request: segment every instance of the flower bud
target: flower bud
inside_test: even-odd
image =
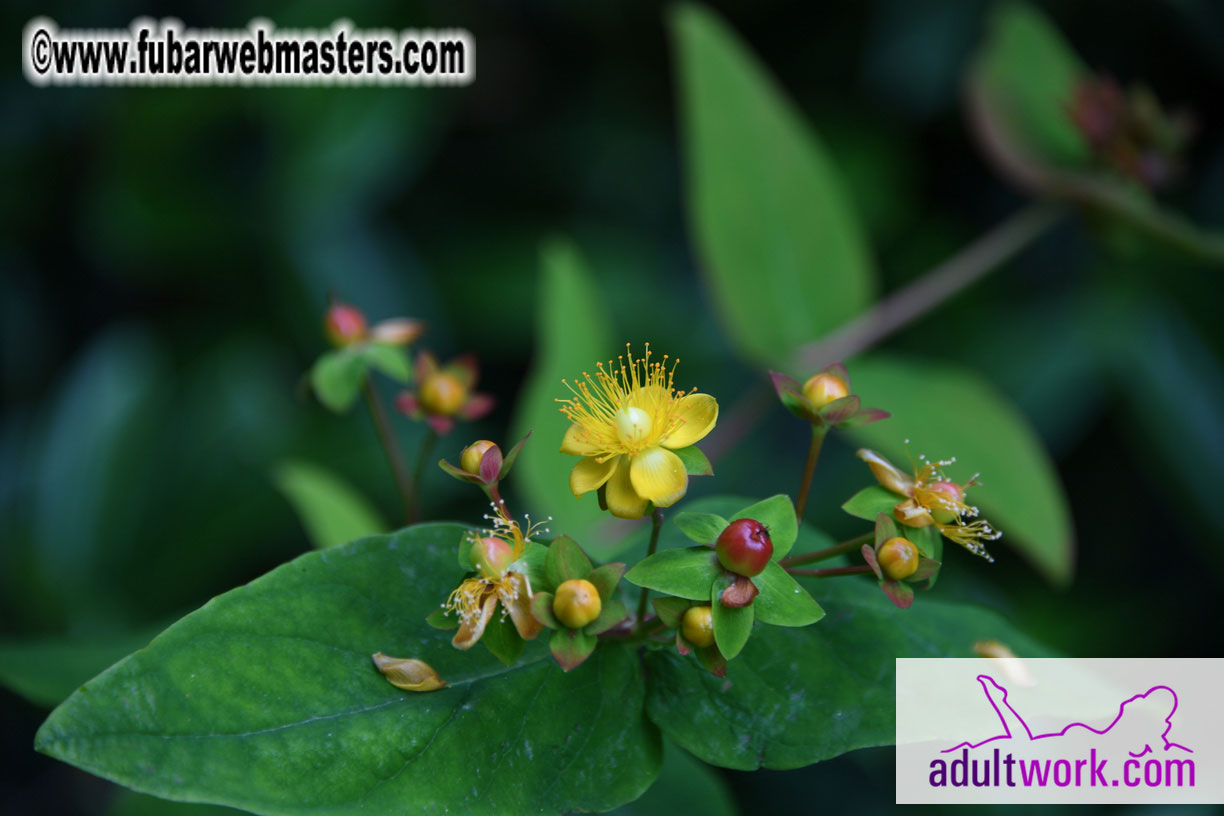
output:
[[[584,579],[571,579],[562,583],[556,590],[553,607],[554,614],[561,623],[571,629],[579,629],[586,626],[597,618],[602,610],[602,603],[597,589],[592,583]]]
[[[762,572],[768,564],[773,554],[773,546],[768,531],[760,522],[752,519],[739,519],[731,523],[720,535],[716,542],[715,548],[718,559],[724,568],[738,575],[752,577]]]
[[[459,411],[467,400],[467,389],[452,375],[444,371],[437,371],[428,375],[421,384],[419,395],[420,406],[428,414],[447,417],[452,416]]]
[[[482,460],[486,451],[497,446],[493,442],[486,440],[479,440],[463,449],[460,458],[460,465],[463,470],[472,474],[479,475]]]
[[[836,400],[849,396],[849,389],[844,379],[829,373],[819,373],[808,379],[804,385],[802,391],[803,396],[818,410]]]
[[[503,576],[514,560],[513,548],[503,540],[492,536],[487,536],[474,541],[471,548],[469,558],[474,569],[486,578],[497,578]]]
[[[916,547],[908,539],[901,537],[894,537],[884,543],[876,554],[877,561],[885,576],[892,580],[902,580],[914,574],[917,570],[919,563],[919,556]]]
[[[364,339],[367,325],[364,315],[357,308],[341,303],[336,303],[329,308],[325,317],[324,330],[328,339],[334,346],[342,348]]]
[[[712,618],[712,610],[710,606],[694,606],[686,610],[682,619],[681,630],[683,637],[695,646],[701,648],[709,647],[715,642]]]

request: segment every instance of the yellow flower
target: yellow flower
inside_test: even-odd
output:
[[[859,449],[857,457],[866,462],[882,487],[906,499],[894,507],[894,518],[900,523],[913,527],[935,526],[943,536],[989,561],[995,560],[986,552],[984,542],[999,539],[1002,533],[992,528],[986,520],[978,518],[979,508],[965,503],[964,496],[968,488],[978,483],[976,475],[963,485],[948,480],[942,469],[954,463],[955,459],[932,462],[921,455],[912,475],[904,473],[879,454],[869,449]]]
[[[507,515],[502,504],[494,504],[496,515],[486,517],[492,520],[494,527],[485,537],[471,532],[471,561],[478,574],[466,579],[451,594],[442,606],[446,611],[457,615],[460,625],[451,643],[458,649],[470,649],[481,637],[500,603],[502,607],[502,617],[509,615],[519,635],[527,640],[535,638],[543,628],[530,613],[531,586],[526,574],[511,569],[531,545],[530,537],[540,525],[529,525],[525,534],[516,521]]]
[[[688,447],[705,437],[715,426],[719,408],[712,395],[674,390],[675,361],[652,362],[649,343],[643,358],[634,358],[630,349],[614,363],[599,363],[594,377],[584,371],[583,380],[573,383],[563,381],[574,396],[561,401],[561,411],[571,422],[560,449],[562,453],[582,457],[570,473],[570,488],[576,497],[603,487],[607,507],[617,518],[642,518],[651,502],[657,507],[669,507],[685,495],[689,479],[683,461],[673,451]]]

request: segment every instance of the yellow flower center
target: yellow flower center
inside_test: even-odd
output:
[[[658,444],[683,423],[677,412],[677,404],[688,392],[674,390],[674,369],[679,360],[670,360],[666,354],[661,362],[651,361],[652,353],[647,343],[644,357],[635,358],[630,348],[614,362],[599,363],[595,375],[583,372],[583,379],[575,382],[563,381],[572,394],[572,398],[560,400],[562,413],[579,429],[579,441],[590,450],[589,455],[604,461],[613,456],[632,455]]]
[[[649,434],[653,424],[651,417],[647,412],[637,407],[629,406],[618,410],[615,415],[615,424],[619,439],[627,446],[635,446],[641,443]]]

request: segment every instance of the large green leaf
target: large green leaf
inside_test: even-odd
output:
[[[697,813],[703,816],[734,816],[737,812],[731,792],[719,773],[672,743],[665,741],[663,765],[658,780],[645,795],[631,804],[614,811],[615,816],[674,816],[678,813]]]
[[[558,240],[543,249],[538,304],[536,357],[516,408],[512,438],[519,438],[532,431],[533,437],[523,449],[509,482],[537,513],[553,516],[552,530],[572,536],[590,551],[601,555],[598,542],[589,535],[603,516],[593,492],[576,501],[569,488],[569,472],[579,459],[558,452],[569,423],[559,411],[556,400],[569,394],[561,380],[574,380],[617,351],[613,346],[604,304],[594,280],[574,245]]]
[[[857,748],[892,744],[895,730],[894,671],[896,657],[971,657],[973,643],[983,639],[999,639],[1023,657],[1052,655],[1013,628],[1000,615],[977,607],[943,602],[925,595],[909,610],[897,610],[871,581],[851,579],[819,581],[813,588],[829,617],[817,625],[800,628],[757,627],[741,653],[727,664],[726,679],[711,676],[691,657],[683,657],[670,648],[648,653],[648,712],[666,736],[707,762],[740,770],[792,768],[831,758]]]
[[[482,648],[460,653],[449,644],[450,634],[427,627],[423,620],[461,577],[453,553],[463,527],[433,523],[308,554],[208,603],[164,632],[151,645],[102,673],[53,712],[36,736],[37,749],[131,788],[169,798],[229,805],[268,814],[453,811],[460,812],[546,812],[608,809],[638,797],[656,776],[661,756],[658,735],[642,715],[643,683],[639,661],[624,646],[604,644],[584,665],[565,675],[537,640],[515,667],[504,667]],[[447,688],[423,695],[404,692],[389,685],[370,662],[374,651],[426,660],[449,684]]]
[[[775,362],[863,311],[873,300],[874,274],[863,231],[851,209],[836,169],[824,148],[762,66],[713,11],[686,4],[676,11],[671,22],[677,57],[687,175],[686,196],[693,239],[722,316],[739,351],[757,363]]]
[[[129,653],[144,646],[161,630],[161,626],[132,631],[106,632],[67,636],[0,641],[0,683],[35,705],[51,708],[59,704],[86,681]]]
[[[882,452],[903,470],[911,465],[904,440],[915,458],[922,453],[933,459],[958,458],[947,475],[960,482],[980,471],[983,484],[970,489],[968,501],[982,508],[983,515],[1005,534],[996,547],[1005,542],[1025,556],[1049,579],[1063,585],[1070,580],[1073,569],[1074,543],[1070,512],[1053,464],[1025,418],[999,393],[978,376],[961,368],[896,357],[874,356],[857,359],[851,367],[855,388],[867,404],[883,406],[893,414],[888,422],[859,427],[848,432],[857,442]],[[865,464],[862,469],[864,485],[874,481]]]
[[[293,506],[313,546],[320,549],[336,546],[367,535],[385,531],[387,526],[371,503],[348,483],[327,469],[308,462],[292,460],[280,463],[272,473],[275,484]]]

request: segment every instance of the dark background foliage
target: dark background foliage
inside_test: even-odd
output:
[[[648,3],[111,3],[11,3],[2,13],[11,34],[39,13],[67,28],[122,27],[137,15],[177,16],[190,26],[235,28],[260,15],[284,27],[322,27],[341,15],[364,27],[467,27],[477,42],[477,82],[467,89],[34,89],[13,69],[3,85],[4,205],[0,451],[0,638],[103,634],[160,624],[306,550],[304,533],[267,472],[287,456],[319,462],[346,476],[395,518],[394,487],[365,415],[334,417],[311,400],[300,377],[323,346],[319,323],[328,292],[364,308],[373,319],[407,313],[431,322],[427,343],[445,357],[468,350],[481,356],[483,388],[500,399],[493,415],[443,441],[438,453],[452,458],[471,437],[504,438],[516,392],[532,358],[539,244],[556,233],[573,237],[591,261],[620,334],[683,357],[682,376],[730,406],[762,377],[735,361],[710,312],[685,231],[672,69],[662,7]],[[890,346],[971,365],[1018,402],[1054,455],[1074,513],[1078,548],[1077,579],[1056,591],[1002,545],[994,567],[958,558],[936,591],[993,605],[1050,645],[1076,656],[1217,656],[1222,524],[1216,497],[1224,472],[1218,271],[1131,249],[1077,219],[1059,228],[990,279],[889,341]],[[961,95],[965,62],[981,37],[985,3],[885,1],[859,4],[730,3],[719,9],[775,74],[834,154],[878,257],[885,292],[910,280],[1025,203],[986,164],[965,126]],[[1097,0],[1045,9],[1090,65],[1151,86],[1164,101],[1191,108],[1199,125],[1185,176],[1164,198],[1203,225],[1224,226],[1224,13],[1209,1],[1113,3]],[[108,785],[29,750],[43,710],[0,691],[1,811],[19,813],[104,813],[114,793]],[[815,790],[829,808],[884,809],[893,801],[891,751],[876,749],[795,773],[727,774],[744,809],[808,807]],[[806,436],[779,409],[720,464],[716,486],[696,485],[693,492],[794,490]],[[848,526],[835,507],[867,479],[847,447],[832,442],[816,483],[816,520],[837,535]],[[471,518],[481,505],[435,471],[425,490],[431,516]],[[422,430],[403,420],[396,427],[410,451]]]

